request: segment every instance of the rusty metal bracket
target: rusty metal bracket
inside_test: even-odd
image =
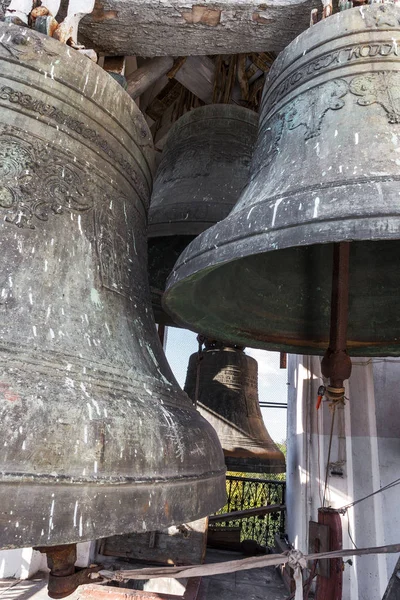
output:
[[[102,576],[93,577],[93,574],[97,574],[102,567],[100,564],[86,568],[76,568],[75,573],[65,576],[60,576],[49,574],[48,587],[48,593],[49,597],[58,600],[66,597],[73,593],[78,587],[85,584],[94,583],[94,579],[100,578]]]
[[[92,583],[94,579],[99,579],[102,577],[96,573],[103,568],[102,565],[92,565],[86,568],[78,568],[74,566],[77,558],[76,544],[64,544],[66,545],[36,547],[35,549],[46,554],[48,566],[50,570],[48,584],[48,596],[57,600],[68,596],[74,592],[78,586],[85,584]]]

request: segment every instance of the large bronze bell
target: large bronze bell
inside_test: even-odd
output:
[[[272,473],[280,473],[285,471],[285,457],[271,438],[264,424],[260,409],[258,394],[258,365],[255,359],[245,354],[242,348],[229,346],[207,339],[205,351],[191,355],[184,389],[196,404],[200,412],[211,424],[217,432],[224,452],[226,465],[229,471]]]
[[[155,179],[149,213],[149,274],[153,309],[158,323],[174,325],[169,317],[161,308],[161,299],[167,278],[180,254],[194,237],[209,227],[227,216],[237,200],[248,179],[250,165],[257,134],[258,115],[252,111],[235,105],[217,104],[198,108],[186,114],[177,121],[170,132]]]
[[[132,100],[103,70],[71,48],[31,30],[1,24],[0,119],[0,314],[0,547],[47,546],[94,539],[134,531],[151,530],[201,517],[216,510],[225,502],[225,467],[221,448],[214,430],[194,409],[173,378],[156,335],[147,282],[145,222],[151,183],[152,142],[146,122]]]
[[[202,333],[242,345],[304,353],[318,353],[327,347],[329,337],[333,243],[350,242],[348,352],[355,355],[398,355],[400,351],[399,261],[400,215],[400,57],[397,40],[400,34],[400,8],[394,4],[374,4],[343,11],[320,22],[302,34],[281,53],[270,71],[263,96],[258,140],[252,165],[250,182],[229,216],[193,241],[179,259],[170,278],[164,304],[177,322]]]

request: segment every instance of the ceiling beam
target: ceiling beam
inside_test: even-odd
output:
[[[148,57],[161,56],[176,56],[225,54],[270,51],[279,51],[310,25],[310,10],[321,3],[317,0],[226,0],[200,0],[196,3],[192,0],[96,0],[94,12],[80,23],[80,37],[86,46],[108,54],[133,55]]]

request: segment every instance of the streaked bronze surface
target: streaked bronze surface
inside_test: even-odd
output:
[[[167,278],[180,254],[194,237],[228,215],[248,181],[249,169],[257,133],[258,115],[254,112],[238,106],[223,104],[215,104],[198,108],[187,113],[177,121],[170,132],[155,179],[149,214],[149,274],[153,308],[157,322],[172,325],[171,318],[161,309],[161,299]]]
[[[301,353],[319,353],[326,349],[329,340],[332,273],[332,247],[335,242],[351,242],[349,270],[349,310],[347,348],[352,355],[398,355],[400,351],[400,312],[397,293],[400,288],[399,244],[400,232],[400,159],[400,60],[396,41],[400,32],[400,8],[392,3],[345,10],[320,22],[302,34],[280,54],[270,71],[263,96],[258,137],[249,184],[228,217],[202,234],[184,251],[171,273],[164,305],[178,323],[201,333],[241,345]]]
[[[175,383],[158,339],[150,305],[146,260],[147,242],[145,225],[151,185],[152,139],[141,113],[126,92],[98,66],[69,47],[31,30],[0,24],[0,265],[0,548],[69,544],[132,531],[152,530],[202,517],[218,509],[225,501],[225,466],[217,435]]]
[[[285,471],[285,459],[283,454],[272,440],[263,421],[259,404],[258,389],[258,365],[255,359],[246,355],[242,349],[220,345],[216,348],[211,346],[200,354],[196,353],[190,357],[184,391],[197,403],[199,411],[216,430],[222,446],[228,471],[271,473],[280,473]]]

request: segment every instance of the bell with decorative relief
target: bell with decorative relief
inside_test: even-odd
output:
[[[148,290],[146,219],[151,186],[152,140],[143,117],[127,93],[98,66],[68,46],[30,30],[1,24],[0,133],[0,492],[0,548],[64,545],[65,561],[74,569],[74,552],[67,544],[133,531],[151,530],[196,519],[216,511],[225,501],[225,467],[221,446],[212,427],[199,415],[172,376],[156,334]],[[56,573],[64,558],[53,554],[51,560]]]
[[[169,281],[164,305],[177,323],[213,337],[242,345],[301,353],[319,353],[329,345],[333,245],[350,242],[348,266],[348,333],[343,336],[349,353],[355,355],[396,355],[400,353],[400,310],[399,306],[400,272],[398,257],[400,250],[400,56],[398,48],[400,33],[400,7],[395,4],[373,4],[343,11],[323,20],[303,33],[280,54],[269,72],[261,106],[259,131],[249,183],[229,216],[194,240],[177,261]]]
[[[169,134],[155,178],[149,213],[149,274],[153,309],[158,323],[173,325],[173,320],[161,309],[161,299],[167,278],[180,254],[194,237],[227,216],[247,183],[250,165],[257,133],[258,115],[253,111],[233,105],[217,104],[204,106],[187,113],[175,123]]]

